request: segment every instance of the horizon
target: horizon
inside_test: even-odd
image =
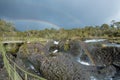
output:
[[[69,30],[74,29],[78,29],[88,27],[100,27],[104,24],[106,24],[110,26],[113,24],[103,23],[99,25],[92,25],[80,26],[82,27],[78,26],[70,28],[62,27],[61,27],[55,24],[45,21],[40,20],[36,20],[28,19],[30,20],[26,19],[14,20],[9,20],[3,19],[3,20],[8,22],[9,24],[9,22],[13,24],[13,26],[17,29],[15,30],[22,31],[36,30],[41,30],[50,29],[48,30],[52,29],[56,29],[57,30],[62,29]]]

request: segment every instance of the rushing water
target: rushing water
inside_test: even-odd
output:
[[[105,39],[93,39],[89,40],[85,40],[84,42],[86,43],[93,42],[101,42],[107,40]]]
[[[90,79],[91,77],[91,80],[120,80],[120,73],[116,73],[118,74],[115,74],[114,78],[110,78],[112,77],[109,78],[107,75],[104,79],[100,78],[102,79],[99,79],[91,75]],[[89,40],[86,40],[83,42],[88,43],[92,43],[103,42],[107,40],[105,39],[93,39]],[[87,58],[87,61],[83,61],[79,56],[79,58],[77,57],[76,59],[79,63],[83,65],[90,66],[91,64]],[[107,47],[120,47],[120,44],[112,43],[104,43],[104,46]],[[81,57],[83,55],[82,53]]]
[[[91,75],[90,80],[120,80],[120,77],[111,78],[110,76],[110,79],[107,75],[104,79],[100,78],[102,79],[98,79],[98,78]],[[80,60],[81,59],[77,57],[76,59],[78,60],[76,61],[83,65],[90,66],[91,66],[91,63]],[[103,75],[104,75],[104,74],[103,73]]]
[[[120,44],[112,43],[106,43],[108,44],[104,44],[109,47],[109,46],[112,47],[120,47]]]
[[[90,40],[86,40],[83,42],[88,43],[92,43],[103,42],[107,40],[105,39],[92,39]],[[112,43],[108,43],[104,44],[106,47],[120,47],[120,44]]]

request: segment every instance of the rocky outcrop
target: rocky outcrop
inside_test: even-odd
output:
[[[43,59],[42,60],[38,58],[38,60],[41,64],[40,67],[40,71],[43,76],[49,80],[89,80],[90,78],[90,77],[89,73],[85,72],[84,69],[78,62],[74,61],[72,57],[71,56],[71,55],[66,54],[58,53],[58,55],[54,56],[50,56],[46,57]]]
[[[91,54],[93,57],[94,62],[95,60],[96,65],[104,65],[102,66],[106,65],[104,66],[112,65],[112,64],[116,65],[120,67],[120,48],[116,47],[105,47],[103,48],[98,48],[94,49],[92,54]]]
[[[96,64],[96,66],[86,66],[79,63],[75,60],[76,55],[77,56],[80,56],[81,52],[81,47],[82,45],[78,42],[70,42],[70,47],[68,52],[67,50],[67,53],[61,51],[61,52],[52,53],[51,51],[49,51],[50,46],[46,48],[45,46],[39,43],[33,43],[25,44],[21,46],[18,53],[17,52],[17,57],[15,60],[16,63],[23,69],[29,72],[34,74],[45,78],[48,80],[90,80],[90,76],[93,76],[97,78],[97,79],[101,79],[115,77],[118,70],[119,72],[119,62],[120,56],[119,58],[120,53],[119,48],[104,48],[100,47],[94,48],[91,50],[93,52],[90,52],[92,57]],[[19,74],[23,77],[24,77],[24,74],[22,73]],[[31,77],[28,78],[32,79]],[[84,57],[86,57],[85,55]],[[18,72],[20,72],[19,70]]]
[[[21,63],[21,67],[23,67],[23,65],[27,67],[24,67],[24,69],[38,75],[43,77],[47,79],[48,80],[89,80],[90,78],[90,77],[89,73],[84,71],[84,67],[80,66],[82,65],[80,64],[74,60],[72,56],[70,54],[60,53],[56,53],[55,55],[51,53],[47,54],[44,53],[46,53],[44,49],[44,46],[38,43],[33,43],[35,44],[28,44],[21,46],[21,47],[18,53],[18,57],[21,58],[22,62]],[[20,64],[20,61],[18,61],[18,63],[16,59],[17,64]],[[24,63],[26,64],[23,64]]]

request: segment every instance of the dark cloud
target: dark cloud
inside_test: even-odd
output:
[[[116,19],[116,17],[120,17],[118,14],[120,12],[119,9],[120,6],[119,5],[120,1],[118,0],[83,0],[0,0],[0,16],[1,18],[5,18],[14,20],[15,19],[33,19],[47,21],[58,25],[66,28],[73,27],[77,27],[85,25],[98,25],[109,21],[113,19]],[[118,15],[116,16],[114,15]]]

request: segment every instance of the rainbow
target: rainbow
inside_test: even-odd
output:
[[[41,20],[29,19],[15,19],[17,20],[13,19],[15,20],[9,20],[12,22],[31,22],[32,23],[33,22],[41,24],[46,24],[51,26],[49,26],[47,27],[58,29],[59,29],[61,28],[57,25],[50,22]]]

